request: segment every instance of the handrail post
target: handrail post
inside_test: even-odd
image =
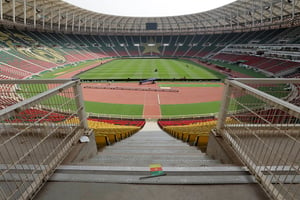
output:
[[[75,81],[75,86],[74,84],[73,88],[75,95],[75,99],[78,110],[78,115],[80,123],[80,126],[86,130],[88,130],[87,116],[85,111],[84,100],[83,100],[81,84],[79,79],[78,79],[76,80]]]
[[[217,124],[216,127],[216,133],[219,135],[224,127],[225,119],[226,121],[226,115],[230,101],[230,97],[232,92],[232,88],[230,84],[230,80],[226,79],[225,81],[225,85],[222,99],[221,104],[219,111]]]

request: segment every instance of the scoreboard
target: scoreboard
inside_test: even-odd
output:
[[[146,23],[146,30],[157,30],[157,23]]]

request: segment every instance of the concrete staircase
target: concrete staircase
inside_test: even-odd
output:
[[[199,150],[195,146],[191,146],[167,134],[160,129],[156,122],[147,122],[141,131],[126,139],[104,148],[95,156],[92,158],[80,163],[72,163],[72,165],[63,165],[59,167],[54,175],[51,179],[53,181],[65,181],[69,180],[80,181],[120,183],[147,183],[151,184],[155,183],[166,184],[205,184],[246,183],[255,181],[246,170],[238,166],[228,165],[223,164],[218,161],[211,158]],[[152,177],[148,179],[139,179],[150,175],[149,164],[161,164],[163,169],[167,176],[161,177]]]
[[[147,167],[151,164],[160,164],[164,167],[188,167],[213,166],[220,164],[219,162],[210,158],[195,147],[187,145],[188,144],[174,138],[161,130],[155,122],[148,122],[141,131],[126,139],[105,148],[95,157],[84,162],[85,164],[103,166]]]
[[[125,199],[136,200],[143,199],[147,200],[158,199],[170,200],[193,199],[224,199],[237,200],[241,199],[262,200],[268,199],[266,196],[246,169],[237,166],[225,165],[216,160],[210,158],[195,147],[190,146],[187,144],[170,136],[159,128],[156,122],[147,122],[143,129],[134,135],[126,139],[112,145],[104,148],[94,157],[83,162],[74,163],[59,166],[49,181],[37,196],[36,199],[48,200],[57,199],[70,199],[74,200],[85,199]],[[150,173],[149,168],[149,164],[161,164],[166,175],[141,179],[143,177],[149,177]]]

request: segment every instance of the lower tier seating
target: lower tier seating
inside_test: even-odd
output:
[[[94,130],[95,137],[96,143],[98,147],[101,147],[112,144],[128,137],[139,131],[141,127],[125,125],[117,125],[110,123],[98,121],[94,119],[92,120],[88,120],[88,127]],[[73,118],[69,120],[68,119],[67,123],[74,124],[78,124],[79,120],[77,118]]]
[[[209,135],[212,129],[216,127],[217,120],[208,120],[206,121],[201,121],[185,125],[169,125],[161,126],[162,129],[174,137],[190,144],[190,145],[197,146],[202,150],[205,151],[208,141]],[[234,123],[234,120],[227,118],[226,121]]]

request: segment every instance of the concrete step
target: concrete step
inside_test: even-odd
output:
[[[171,184],[180,185],[191,185],[195,184],[199,185],[204,184],[202,185],[223,184],[243,184],[256,183],[253,177],[249,175],[248,176],[242,175],[229,176],[219,175],[187,176],[164,176],[144,179],[140,180],[141,177],[148,176],[144,174],[142,175],[108,175],[100,174],[102,175],[88,174],[65,174],[55,173],[50,179],[50,181],[67,182],[79,182],[106,183],[139,184],[158,184],[173,185]]]
[[[151,141],[175,141],[173,142],[177,141],[178,143],[182,141],[178,140],[177,139],[170,136],[166,137],[162,137],[153,135],[149,136],[143,135],[138,135],[138,133],[130,137],[125,139],[126,140],[122,140],[125,142],[126,141],[135,141],[137,140],[146,142],[151,143]]]
[[[157,154],[157,155],[148,154],[148,155],[143,154],[139,154],[130,155],[126,154],[120,155],[114,154],[116,155],[100,155],[84,163],[87,164],[92,164],[90,163],[96,164],[100,166],[111,166],[109,165],[118,166],[122,166],[143,167],[148,166],[151,164],[160,164],[163,166],[189,167],[208,166],[213,166],[222,165],[218,160],[213,160],[206,156],[186,155],[161,155]]]
[[[145,149],[139,148],[126,149],[120,148],[113,148],[111,149],[104,149],[106,150],[101,153],[105,153],[104,154],[108,152],[115,153],[124,153],[133,154],[137,153],[141,154],[142,153],[149,154],[153,153],[154,154],[190,154],[188,153],[195,154],[200,154],[202,153],[194,149],[169,149],[163,148],[165,149],[151,148],[143,148]]]
[[[109,146],[107,146],[104,148],[117,147],[135,146],[138,147],[158,147],[156,148],[163,147],[190,147],[195,149],[197,147],[191,146],[186,143],[180,142],[182,143],[174,142],[175,143],[171,142],[170,143],[160,142],[159,141],[154,143],[136,142],[122,142],[115,143]]]
[[[255,180],[246,169],[232,166],[212,167],[163,167],[163,171],[165,172],[165,176],[154,177],[150,177],[150,172],[148,167],[122,167],[108,166],[104,167],[98,166],[74,166],[62,165],[56,170],[54,175],[49,179],[52,181],[65,181],[88,182],[124,183],[139,184],[188,184],[232,184],[255,183]]]
[[[171,154],[169,155],[175,154],[179,154],[177,155],[184,154],[194,154],[201,155],[206,153],[203,153],[196,148],[192,148],[179,146],[175,147],[165,146],[159,146],[155,147],[149,146],[142,147],[144,146],[132,146],[134,147],[126,146],[117,146],[119,147],[110,148],[106,148],[102,150],[99,154],[114,153],[120,153],[125,154],[123,153],[133,154],[137,153],[138,154],[144,153],[147,154],[151,153],[155,154],[159,153],[166,154]]]
[[[175,167],[185,167],[187,166],[186,161],[182,160],[165,160],[161,159],[141,160],[134,159],[132,160],[125,160],[119,159],[121,160],[114,160],[101,159],[97,160],[94,160],[94,162],[91,161],[84,164],[93,164],[99,166],[113,166],[132,167],[143,167],[148,166],[151,164],[161,164],[162,166]],[[188,166],[192,167],[207,166],[217,166],[221,165],[218,161],[208,160],[203,160],[199,161],[195,160],[190,160],[188,164]]]
[[[146,144],[128,145],[122,144],[124,145],[120,145],[114,146],[115,145],[107,146],[105,147],[104,151],[111,149],[115,149],[119,148],[126,149],[151,149],[155,148],[160,149],[168,149],[172,150],[173,149],[177,150],[182,149],[191,149],[197,151],[198,151],[197,147],[193,146],[183,146],[182,144],[174,145],[164,144],[166,145],[155,145],[155,146],[151,144],[145,145]]]
[[[186,146],[188,147],[189,145],[180,141],[153,141],[149,142],[149,141],[146,142],[142,140],[137,140],[135,141],[129,141],[123,142],[123,141],[116,143],[115,143],[111,146],[130,146],[128,145],[137,146]]]
[[[108,154],[100,154],[96,156],[89,160],[96,160],[102,158],[109,158],[114,159],[112,158],[121,159],[166,159],[166,156],[168,160],[199,160],[199,161],[204,159],[205,160],[213,160],[208,157],[209,156],[204,155],[188,154],[178,155],[170,154],[172,155],[150,154],[139,154],[137,153],[133,155],[125,154],[118,154],[110,153],[112,154],[106,153]]]

